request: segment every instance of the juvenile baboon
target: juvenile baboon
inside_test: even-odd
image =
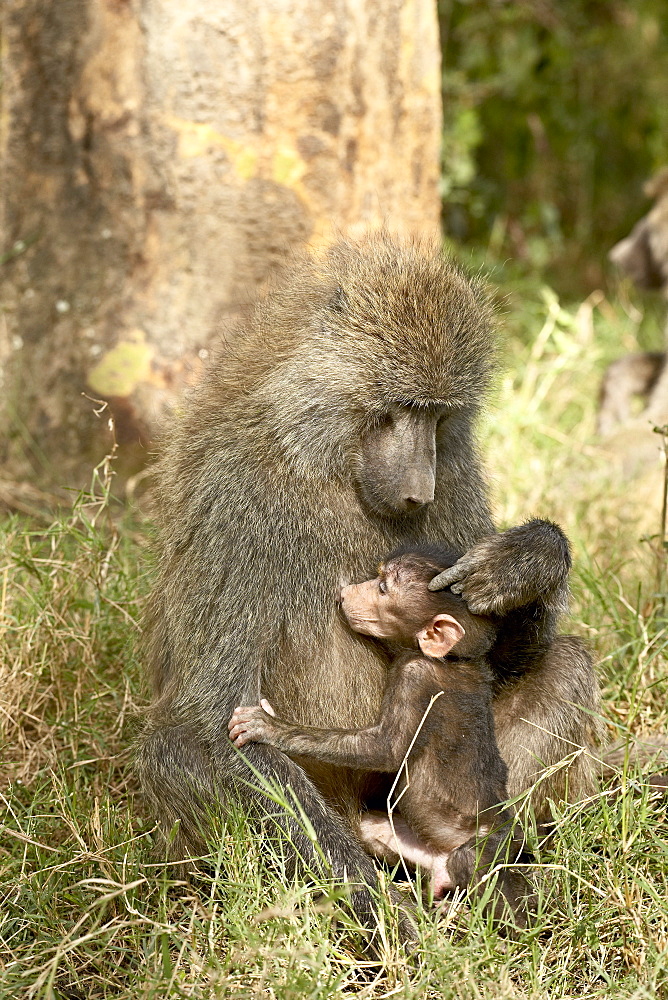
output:
[[[274,748],[257,743],[245,749],[253,773],[228,738],[227,721],[236,705],[257,704],[261,691],[281,716],[305,725],[352,728],[367,727],[377,715],[385,683],[387,654],[348,630],[335,608],[341,586],[369,578],[381,555],[399,545],[441,539],[467,552],[462,568],[462,595],[473,611],[505,616],[489,660],[495,673],[494,708],[498,747],[509,768],[508,792],[515,796],[543,775],[534,797],[540,814],[549,799],[588,791],[590,776],[586,754],[575,754],[571,768],[553,766],[590,740],[599,693],[589,657],[577,639],[555,636],[557,618],[565,602],[570,561],[567,541],[557,526],[539,520],[496,534],[472,429],[494,369],[494,344],[485,292],[436,250],[397,241],[382,233],[356,244],[340,241],[325,255],[290,265],[282,282],[257,307],[244,331],[218,359],[176,417],[163,461],[156,506],[159,513],[161,564],[150,606],[149,661],[155,699],[137,749],[137,766],[145,793],[167,831],[179,823],[173,851],[202,850],[208,821],[232,796],[251,816],[261,814],[265,798],[251,789],[257,772],[291,788],[309,819],[335,876],[363,885],[350,899],[361,917],[369,914],[375,869],[359,838],[360,811],[377,802],[383,778],[305,759],[294,760]],[[297,855],[312,856],[310,841],[286,814],[272,817],[287,828]]]
[[[388,555],[374,579],[341,589],[342,612],[351,629],[381,641],[392,658],[378,718],[366,729],[326,729],[301,726],[277,717],[266,699],[257,706],[236,707],[228,725],[231,740],[240,748],[251,742],[265,743],[289,754],[369,772],[389,772],[397,775],[395,799],[402,813],[368,813],[362,823],[362,838],[368,845],[431,871],[433,898],[440,899],[447,890],[481,884],[495,864],[501,863],[492,913],[500,916],[505,898],[518,925],[525,926],[528,883],[517,869],[502,866],[523,849],[512,840],[512,819],[505,807],[507,770],[496,745],[492,707],[492,674],[486,659],[498,631],[493,618],[472,615],[461,598],[449,591],[430,592],[426,586],[435,575],[456,562],[461,555],[422,545]]]
[[[647,407],[642,418],[658,424],[668,423],[668,369],[666,365],[666,353],[662,352],[642,352],[629,354],[612,363],[605,372],[601,387],[598,426],[600,434],[608,434],[631,417],[633,397],[641,397]],[[664,168],[645,187],[646,195],[656,200],[654,206],[635,226],[629,235],[614,245],[609,255],[611,261],[641,289],[662,289],[664,297],[668,296],[668,168]]]

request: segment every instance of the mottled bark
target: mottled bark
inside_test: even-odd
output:
[[[97,420],[84,393],[111,401],[125,469],[141,466],[161,422],[186,382],[192,381],[227,321],[233,320],[292,246],[320,243],[332,232],[387,223],[390,228],[434,234],[438,228],[439,56],[434,0],[196,0],[57,0],[6,0],[3,10],[0,225],[2,238],[0,352],[0,459],[7,475],[51,483],[75,483],[108,446],[106,422]]]

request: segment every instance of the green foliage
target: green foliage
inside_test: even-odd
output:
[[[486,246],[491,255],[516,257],[532,270],[547,271],[551,281],[565,291],[586,291],[600,283],[607,250],[627,232],[646,208],[641,184],[668,159],[668,104],[665,87],[668,76],[668,9],[662,0],[637,0],[633,5],[619,0],[523,0],[515,3],[480,0],[439,0],[443,56],[444,132],[443,188],[446,232],[457,240]]]

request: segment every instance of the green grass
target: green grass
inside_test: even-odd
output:
[[[283,878],[281,860],[247,834],[242,817],[231,818],[207,873],[196,885],[176,882],[152,854],[152,823],[144,814],[128,761],[145,700],[137,651],[142,604],[151,580],[149,532],[138,516],[119,512],[109,499],[109,478],[104,467],[94,475],[91,492],[47,530],[10,517],[2,526],[0,538],[0,723],[3,752],[0,937],[0,996],[11,998],[311,998],[342,997],[516,998],[649,997],[668,996],[668,832],[665,803],[629,764],[590,804],[559,807],[556,835],[537,852],[540,913],[533,929],[514,939],[501,937],[465,899],[439,915],[417,901],[420,944],[405,955],[397,942],[395,914],[382,906],[376,952],[369,954],[345,908],[344,890],[316,877],[308,886]],[[619,474],[628,439],[601,442],[594,436],[596,391],[605,362],[655,335],[636,310],[604,301],[564,310],[548,291],[527,301],[511,294],[505,318],[507,364],[479,434],[492,472],[498,523],[506,526],[538,514],[563,523],[574,546],[573,605],[569,627],[588,638],[599,660],[609,737],[642,736],[667,728],[665,578],[659,530],[663,471],[658,458],[631,482]]]

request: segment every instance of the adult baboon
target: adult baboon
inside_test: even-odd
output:
[[[646,406],[641,419],[658,424],[668,423],[668,371],[665,351],[629,353],[608,366],[601,385],[598,427],[600,433],[609,434],[621,423],[627,422],[632,413],[632,401],[634,397],[641,397]],[[630,234],[615,245],[609,253],[610,260],[641,289],[659,289],[668,298],[668,168],[664,168],[645,185],[645,194],[656,202],[648,213],[636,224]]]
[[[385,681],[384,653],[350,632],[338,614],[336,599],[342,585],[369,578],[383,553],[405,543],[441,540],[468,552],[460,564],[462,595],[475,613],[494,612],[506,617],[490,659],[496,674],[495,713],[498,744],[509,769],[509,794],[526,789],[541,772],[589,741],[599,692],[589,658],[576,638],[554,637],[557,617],[564,604],[570,562],[567,542],[557,526],[538,520],[496,535],[473,435],[473,425],[494,368],[494,345],[485,293],[435,250],[397,242],[384,233],[356,244],[340,241],[321,259],[306,259],[288,269],[284,281],[259,305],[243,333],[211,369],[178,416],[164,458],[157,505],[160,513],[161,566],[152,600],[149,659],[155,698],[138,750],[138,767],[144,790],[167,830],[180,823],[173,850],[200,849],[207,816],[232,796],[254,814],[263,799],[249,787],[256,780],[228,738],[227,723],[234,707],[267,698],[279,715],[309,726],[361,728],[378,713]],[[375,871],[357,836],[360,812],[374,797],[378,783],[350,770],[307,760],[292,760],[274,748],[259,744],[243,748],[254,769],[292,788],[309,818],[335,875],[372,885]],[[537,806],[564,793],[567,769],[556,770],[538,787]],[[588,786],[589,766],[584,753],[567,770],[570,796]],[[297,852],[309,856],[310,844],[284,817]],[[352,899],[361,916],[370,909],[369,894],[362,888]]]

